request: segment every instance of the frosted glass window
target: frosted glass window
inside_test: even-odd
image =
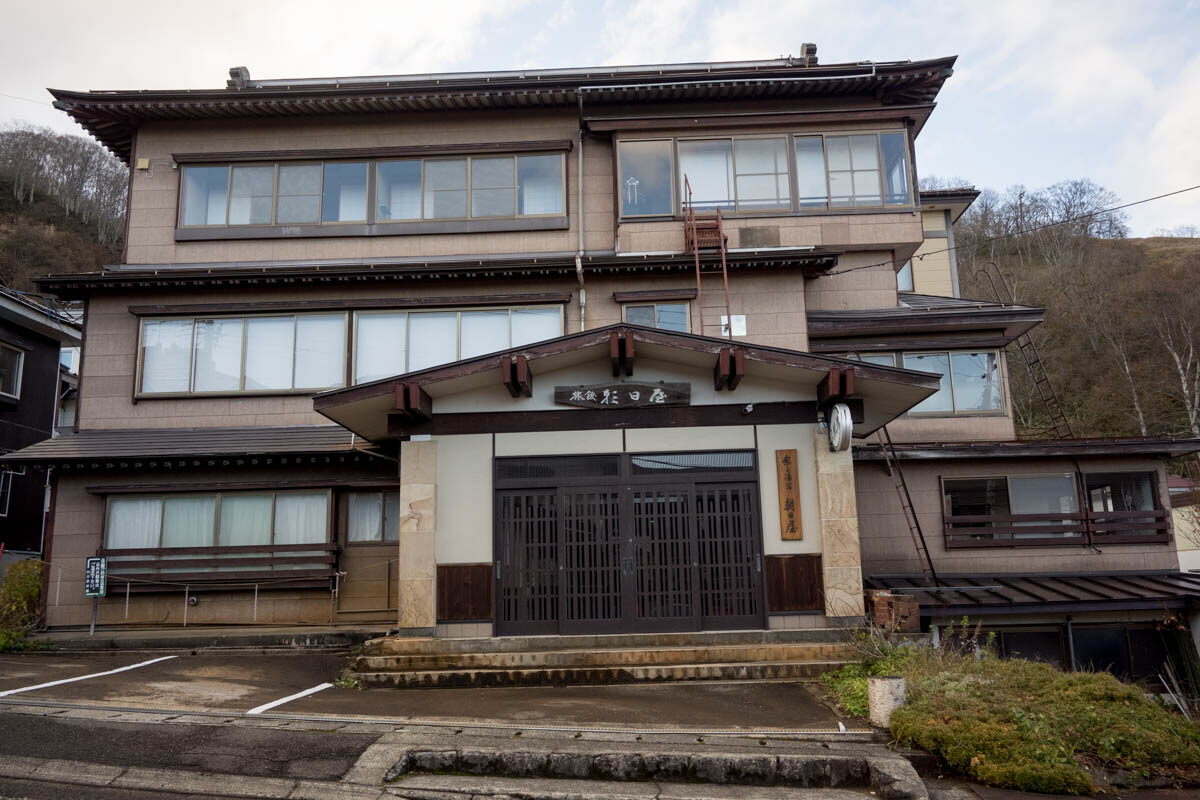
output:
[[[162,500],[157,497],[112,497],[109,502],[106,529],[107,547],[112,549],[155,548],[159,546],[162,514]]]
[[[275,501],[274,534],[274,543],[279,545],[298,544],[323,543],[327,541],[328,516],[328,495],[323,493],[295,493],[277,494]]]
[[[189,391],[190,359],[193,321],[189,319],[179,320],[148,320],[143,323],[142,379],[141,390],[146,393],[185,392]]]
[[[184,226],[224,225],[226,221],[226,205],[228,192],[229,166],[217,167],[184,167],[182,180],[183,188],[181,219]]]
[[[687,332],[688,328],[688,305],[684,303],[663,303],[659,304],[633,305],[625,306],[625,320],[630,323],[672,331]]]
[[[911,260],[907,260],[897,273],[897,290],[903,292],[910,292],[914,291],[912,264]]]
[[[668,140],[651,141],[623,141],[618,144],[620,167],[619,186],[621,213],[625,215],[670,215],[675,213],[675,203],[673,197],[674,175],[672,168],[672,142]]]
[[[734,179],[732,143],[728,140],[679,142],[680,184],[683,188],[685,177],[691,189],[691,198],[694,208],[701,211],[714,211],[718,208],[729,210],[734,207]],[[681,189],[683,202],[687,200],[686,189]]]
[[[950,412],[954,410],[953,392],[951,385],[949,356],[943,353],[925,354],[917,354],[905,353],[904,358],[904,366],[908,369],[934,373],[941,375],[941,381],[939,390],[910,410],[910,413],[935,412]]]
[[[795,152],[797,179],[798,203],[801,208],[824,208],[828,203],[828,191],[826,181],[826,170],[823,140],[820,136],[795,137]]]
[[[372,313],[357,315],[357,333],[355,359],[355,383],[368,382],[406,373],[406,337],[407,315],[403,313]]]
[[[472,200],[471,213],[472,217],[496,217],[511,216],[515,215],[514,172],[514,158],[509,157],[501,158],[475,158],[471,160],[471,196]]]
[[[877,134],[838,136],[826,137],[825,142],[829,173],[830,205],[835,207],[858,206],[875,206],[882,205],[879,156],[879,138]]]
[[[218,544],[222,546],[243,546],[263,545],[271,543],[273,497],[269,495],[223,495],[221,499]]]
[[[652,305],[639,305],[625,307],[625,320],[629,323],[651,327],[655,326],[656,320],[655,307]]]
[[[463,311],[461,317],[461,345],[459,358],[463,359],[508,348],[510,337],[510,328],[509,311]]]
[[[294,388],[325,388],[343,385],[345,378],[345,317],[341,314],[300,316],[296,318],[295,347],[295,369]]]
[[[250,318],[246,322],[245,368],[245,390],[292,389],[295,318],[291,317]]]
[[[993,411],[1002,409],[1002,403],[998,356],[994,350],[989,352],[956,353],[951,356],[951,364],[953,376],[955,406],[958,411]]]
[[[216,501],[216,496],[170,496],[163,499],[162,540],[162,547],[213,547],[213,541]]]
[[[563,157],[559,155],[517,156],[517,215],[564,214]]]
[[[229,225],[250,224],[270,224],[272,220],[272,209],[274,190],[275,170],[274,166],[233,167],[229,206],[229,216],[228,221]]]
[[[348,517],[347,538],[348,542],[382,541],[383,501],[381,493],[353,493],[348,496],[347,513]]]
[[[432,312],[409,315],[409,371],[417,370],[457,361],[457,314],[453,312]]]
[[[525,308],[511,310],[511,346],[515,347],[562,336],[562,322],[560,308]]]
[[[221,391],[236,391],[240,389],[244,319],[222,319],[199,319],[195,321],[193,364],[193,392]]]
[[[905,134],[898,133],[883,133],[879,135],[880,147],[883,158],[883,170],[886,195],[884,200],[888,204],[909,204],[911,200],[911,181],[909,175]]]
[[[734,139],[737,206],[739,210],[759,210],[790,207],[789,174],[786,139],[782,137],[757,139]]]
[[[279,170],[279,182],[276,215],[276,222],[282,224],[316,223],[320,221],[322,168],[318,163],[304,165],[280,165]]]
[[[421,215],[421,198],[422,164],[421,160],[405,160],[401,161],[387,161],[378,163],[377,210],[376,219],[381,220],[404,220],[419,219]]]
[[[467,160],[463,159],[426,161],[424,165],[424,201],[423,214],[425,219],[444,219],[465,218],[467,214]]]
[[[366,220],[367,164],[363,163],[328,163],[324,165],[322,200],[322,222],[343,222],[354,221],[361,222]]]

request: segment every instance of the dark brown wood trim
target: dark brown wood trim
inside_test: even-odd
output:
[[[337,549],[336,544],[329,542],[321,543],[280,545],[272,544],[258,545],[160,548],[136,548],[122,549],[102,548],[97,551],[98,555],[109,557],[117,557],[147,555],[159,556],[166,555],[205,555],[277,552],[306,552],[310,551],[333,552]]]
[[[822,558],[821,554],[793,554],[789,555],[769,555],[765,557],[765,578],[767,593],[768,613],[824,611]]]
[[[612,296],[615,302],[620,303],[647,302],[681,300],[691,300],[697,298],[698,290],[694,288],[680,288],[678,289],[662,289],[631,291],[614,291]]]
[[[397,488],[398,482],[394,479],[359,479],[332,478],[323,480],[293,481],[288,480],[212,483],[195,483],[189,482],[166,485],[99,485],[86,487],[86,491],[90,494],[101,496],[124,494],[153,494],[196,493],[230,491],[279,490],[310,488],[364,489],[381,488]]]
[[[488,563],[476,564],[438,564],[437,569],[437,622],[491,621],[493,616],[493,588],[492,565]]]
[[[331,148],[300,150],[279,150],[173,153],[172,157],[177,164],[205,164],[256,161],[270,161],[393,158],[412,158],[428,156],[485,154],[521,154],[571,151],[573,143],[569,138],[561,140],[520,141],[351,148]]]
[[[608,409],[583,409],[544,411],[476,412],[449,414],[436,414],[428,421],[415,421],[397,414],[388,415],[388,438],[397,438],[417,434],[443,435],[486,432],[499,433],[511,432],[706,426],[769,424],[814,424],[817,419],[817,403],[810,401],[785,401],[781,402],[755,403],[749,412],[744,404]],[[856,422],[862,422],[863,405],[861,400],[850,400],[849,404]]]
[[[185,582],[172,582],[173,576],[153,573],[130,575],[109,574],[111,594],[124,594],[127,586],[130,594],[178,594],[186,584],[189,594],[211,592],[249,592],[257,590],[260,595],[270,591],[319,590],[329,592],[332,579],[328,572],[315,573],[306,571],[296,571],[298,575],[274,580],[249,578],[243,580],[239,575],[252,573],[227,573],[220,575],[209,574],[207,579],[198,578]]]
[[[87,335],[90,318],[89,310],[90,298],[83,298],[83,322],[81,334],[80,356],[76,390],[76,409],[72,427],[73,433],[78,434],[80,430],[80,420],[83,413],[85,400],[84,393],[84,369],[88,352],[87,343]],[[132,382],[136,389],[136,381]]]
[[[122,569],[159,569],[166,567],[174,569],[179,567],[192,568],[230,566],[292,564],[316,563],[321,564],[332,564],[336,562],[336,555],[311,556],[280,556],[273,555],[269,556],[251,556],[239,558],[212,558],[127,560],[111,562],[113,566]]]
[[[333,568],[316,570],[238,571],[224,573],[214,572],[172,573],[161,573],[157,572],[141,573],[114,574],[110,571],[120,565],[110,564],[109,581],[127,578],[131,581],[157,581],[179,585],[193,582],[226,583],[261,582],[282,583],[285,587],[289,578],[332,578]],[[236,565],[238,561],[228,560],[229,565]],[[170,566],[169,562],[164,562],[164,566]]]
[[[389,309],[397,309],[490,306],[548,305],[569,303],[574,295],[570,292],[504,294],[451,296],[344,299],[328,299],[312,300],[182,304],[172,305],[131,305],[127,307],[130,313],[139,316],[156,316],[266,312]]]
[[[927,336],[884,336],[860,339],[810,339],[809,351],[814,353],[830,354],[924,350],[932,348],[947,349],[981,348],[996,349],[1005,347],[1017,337],[996,333],[982,332],[976,335],[946,337],[934,334]]]
[[[565,215],[470,220],[431,220],[408,222],[282,225],[224,226],[196,228],[175,228],[174,241],[202,241],[244,239],[289,239],[346,237],[511,232],[550,230],[563,230],[569,228],[569,218]]]
[[[585,116],[584,120],[590,130],[600,132],[675,128],[679,129],[732,127],[854,121],[882,121],[905,122],[911,119],[928,117],[933,108],[933,103],[919,105],[889,106],[861,109],[849,109],[802,111],[702,111],[691,114],[599,115]]]

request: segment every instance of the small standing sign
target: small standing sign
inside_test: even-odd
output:
[[[803,536],[797,470],[798,464],[798,451],[795,449],[775,450],[776,457],[778,492],[781,533],[782,540],[802,540]]]
[[[107,559],[103,557],[90,557],[86,559],[84,597],[106,597],[107,569]]]

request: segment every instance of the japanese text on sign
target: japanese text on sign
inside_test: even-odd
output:
[[[802,540],[803,536],[798,481],[798,452],[794,448],[785,450],[776,450],[776,458],[781,538],[785,540]]]
[[[556,403],[588,408],[638,408],[686,405],[690,404],[690,383],[648,383],[614,382],[613,383],[582,386],[555,386],[554,398]]]

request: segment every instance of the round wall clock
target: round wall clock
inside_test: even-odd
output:
[[[849,406],[843,403],[837,403],[828,410],[828,434],[830,451],[837,452],[847,450],[850,446],[853,433],[853,421]]]

